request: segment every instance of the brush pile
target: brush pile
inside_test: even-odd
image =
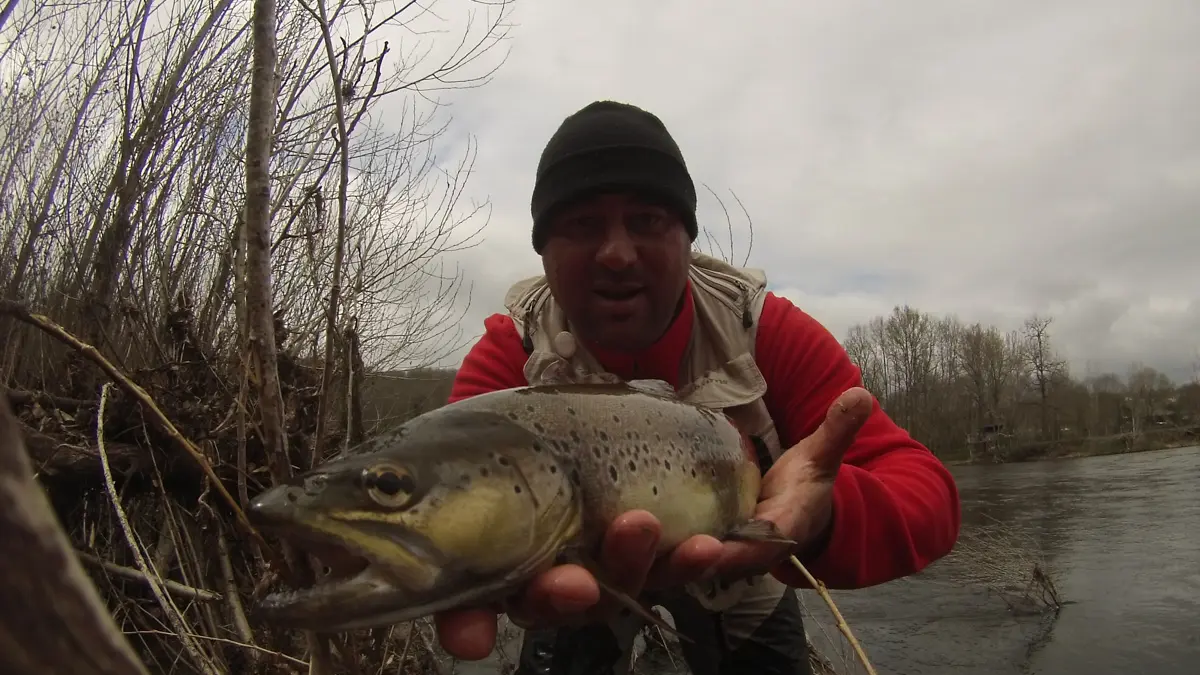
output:
[[[95,350],[79,343],[50,321],[10,304],[3,306],[5,315],[40,327],[46,335],[60,336],[59,345],[40,343],[43,349],[60,355],[70,368],[54,390],[11,389],[6,396],[23,425],[33,466],[79,556],[123,631],[153,673],[269,673],[306,671],[307,649],[301,636],[257,624],[249,607],[280,582],[272,561],[274,542],[264,551],[240,528],[237,516],[201,466],[181,445],[181,438],[198,449],[225,492],[246,498],[269,484],[269,458],[253,430],[246,432],[240,411],[253,409],[251,397],[239,397],[237,363],[196,348],[195,332],[185,307],[171,313],[163,331],[164,343],[179,359],[124,375]],[[332,660],[338,672],[430,672],[439,658],[427,621],[378,631],[349,634],[332,641]],[[279,360],[291,467],[304,467],[310,463],[321,372],[283,348]],[[447,379],[419,381],[406,413],[437,405]],[[352,368],[337,373],[336,381],[351,382],[363,376],[353,331],[344,332],[345,362]],[[361,401],[351,393],[334,418],[344,421],[361,418]],[[106,369],[120,374],[118,386],[101,386]],[[332,432],[327,447],[336,449],[346,434]]]

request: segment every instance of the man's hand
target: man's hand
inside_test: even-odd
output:
[[[846,391],[830,406],[825,419],[815,432],[784,452],[764,476],[755,518],[774,522],[782,533],[799,544],[793,549],[783,544],[739,541],[725,543],[716,570],[722,575],[737,575],[770,572],[784,583],[798,587],[806,583],[803,575],[787,561],[789,555],[800,555],[811,545],[824,537],[832,525],[833,485],[844,456],[873,410],[873,398],[867,390],[855,387]]]
[[[602,546],[599,563],[611,585],[635,598],[641,593],[653,568],[655,577],[674,585],[700,579],[717,562],[723,551],[722,544],[715,538],[704,536],[693,537],[656,562],[655,551],[661,532],[660,524],[653,515],[645,511],[630,511],[617,518],[609,528]],[[524,627],[546,627],[572,624],[595,620],[611,614],[619,607],[610,597],[602,600],[599,584],[593,576],[580,566],[568,564],[556,566],[537,576],[506,609],[511,620]],[[435,616],[439,642],[446,651],[460,660],[479,660],[489,655],[495,646],[498,611],[485,609],[468,609],[445,612]]]

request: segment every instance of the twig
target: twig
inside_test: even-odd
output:
[[[97,566],[114,575],[127,579],[141,582],[149,585],[153,583],[142,571],[104,560],[92,554],[79,550],[75,550],[76,555],[84,562]],[[172,594],[187,599],[208,602],[216,601],[222,599],[220,594],[210,590],[195,588],[172,580],[162,579],[160,581],[165,589]]]
[[[654,625],[654,629],[658,635],[658,642],[663,646],[664,650],[667,655],[673,670],[677,667],[671,651],[667,644],[666,639],[660,627]]]
[[[81,341],[48,317],[32,313],[21,304],[10,301],[0,301],[0,314],[5,314],[30,324],[76,350],[100,368],[125,391],[141,402],[165,433],[169,436],[193,458],[232,510],[239,525],[268,556],[274,558],[274,554],[262,537],[250,523],[241,507],[217,476],[211,465],[200,450],[179,431],[160,409],[147,392],[123,374],[94,347]],[[286,569],[280,560],[280,569]]]
[[[398,664],[397,665],[397,672],[403,672],[403,667],[405,662],[408,657],[413,641],[413,637],[416,627],[416,621],[409,623],[409,628],[404,647],[400,655]]]
[[[836,673],[841,672],[834,665],[831,657],[819,653],[814,644],[811,633],[806,633],[806,640],[809,646],[810,662],[814,667],[814,673]],[[835,648],[834,652],[838,659],[843,671],[848,672],[852,669],[851,660],[843,650]],[[817,623],[814,625],[826,641],[833,645],[834,639],[824,624]],[[799,596],[798,600],[804,613],[809,614],[811,613],[806,600],[803,596]],[[818,662],[820,670],[818,670]]]
[[[817,592],[829,608],[834,616],[839,630],[846,638],[860,661],[869,675],[877,675],[877,671],[872,666],[865,652],[853,634],[849,626],[823,583],[815,578],[794,554],[790,559],[791,563],[796,567]]]
[[[250,626],[238,593],[238,588],[230,556],[229,546],[222,526],[218,520],[217,540],[219,560],[225,592],[228,599],[228,606],[236,629],[240,638],[249,645],[253,646],[253,632]],[[256,660],[253,653],[249,655],[252,664]]]
[[[229,638],[189,633],[188,638],[200,639],[243,647],[254,651],[273,656],[299,666],[307,668],[309,664],[305,661],[281,652],[271,650],[257,645],[240,642]],[[142,630],[130,631],[125,632],[126,635],[151,635],[174,636],[176,635],[168,631],[146,629]]]
[[[83,408],[90,408],[95,406],[95,401],[54,396],[44,392],[16,390],[7,390],[6,395],[9,403],[13,405],[24,405],[32,403],[36,403],[46,407],[51,407],[66,411],[73,411]]]
[[[216,673],[215,669],[196,644],[185,637],[190,631],[185,631],[181,616],[178,611],[162,592],[157,575],[150,574],[143,552],[134,535],[114,483],[111,470],[107,460],[103,430],[108,396],[113,383],[106,383],[102,386],[96,425],[98,449],[104,475],[105,485],[126,540],[144,577],[149,583],[150,588],[168,620],[179,635],[184,647],[203,670]]]
[[[419,629],[415,631],[430,657],[430,663],[436,675],[442,675],[442,669],[437,659],[437,652],[430,640],[428,636],[425,635],[424,631]],[[423,624],[428,620],[421,620]]]

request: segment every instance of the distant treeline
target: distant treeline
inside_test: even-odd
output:
[[[368,373],[364,380],[362,395],[363,421],[369,433],[383,431],[394,427],[415,416],[442,406],[447,402],[456,373],[456,369],[434,368],[418,368],[414,369]]]
[[[894,419],[943,458],[1005,461],[1068,453],[1122,451],[1186,441],[1200,422],[1200,382],[1176,383],[1159,370],[1134,362],[1125,373],[1102,373],[1080,378],[1070,372],[1063,354],[1054,346],[1051,317],[1030,316],[1018,330],[1003,332],[994,326],[964,323],[954,316],[940,317],[904,305],[850,329],[843,341],[853,360],[861,367],[865,385]],[[1109,443],[1084,442],[1108,439]]]
[[[1174,383],[1162,371],[1134,362],[1125,373],[1100,373],[1081,378],[1073,376],[1052,338],[1052,318],[1031,316],[1020,329],[1004,332],[994,326],[964,323],[955,317],[940,317],[906,306],[852,327],[842,342],[862,370],[864,383],[897,422],[943,458],[1002,461],[1078,452],[1115,452],[1186,441],[1200,424],[1200,382]],[[425,368],[369,374],[363,387],[364,419],[368,429],[382,430],[446,403],[456,370]]]

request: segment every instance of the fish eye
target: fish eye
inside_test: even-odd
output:
[[[406,470],[400,467],[392,465],[380,465],[364,471],[363,482],[371,498],[378,504],[388,507],[400,507],[408,502],[416,488],[415,481],[411,474]]]

